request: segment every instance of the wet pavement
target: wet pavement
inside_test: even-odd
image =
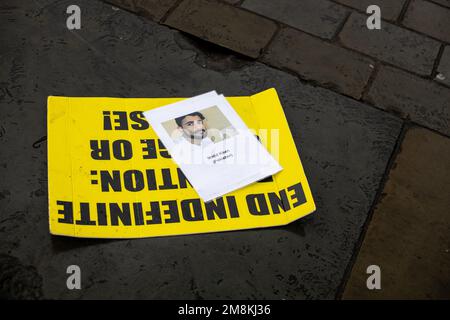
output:
[[[370,221],[406,132],[417,126],[384,108],[356,100],[295,75],[140,16],[99,1],[76,1],[82,9],[82,29],[70,31],[66,27],[66,9],[72,1],[44,1],[6,0],[0,6],[0,35],[2,39],[0,54],[0,251],[2,295],[7,297],[34,298],[216,299],[332,299],[341,296]],[[214,90],[229,96],[250,95],[272,87],[278,92],[317,205],[317,213],[283,227],[209,234],[128,240],[96,240],[51,236],[48,230],[46,101],[48,95],[128,97],[187,97]],[[80,266],[82,274],[82,290],[68,290],[66,268],[73,264]],[[448,190],[449,182],[445,179],[437,192]],[[449,214],[445,202],[436,214]],[[439,139],[449,140],[440,133],[432,133]],[[446,283],[450,279],[444,274],[439,281]],[[443,174],[448,172],[448,166],[443,165]],[[449,241],[448,234],[440,240]],[[448,262],[449,255],[441,257]]]

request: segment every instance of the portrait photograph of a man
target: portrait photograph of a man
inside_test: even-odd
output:
[[[214,90],[204,94],[146,111],[144,115],[169,152],[172,158],[178,165],[199,195],[202,200],[209,201],[272,175],[283,169],[247,126],[235,109],[223,95],[218,95]]]
[[[236,129],[232,126],[230,122],[216,105],[205,109],[187,114],[165,122],[163,125],[167,132],[172,138],[176,144],[184,144],[189,143],[193,145],[202,147],[222,141],[236,134]]]

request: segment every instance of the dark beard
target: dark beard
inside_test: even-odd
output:
[[[201,130],[202,134],[201,139],[205,138],[206,136],[206,130],[203,129]],[[193,140],[197,139],[199,138],[195,135],[193,134],[189,136],[191,137],[190,138]]]

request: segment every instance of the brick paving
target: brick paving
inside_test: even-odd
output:
[[[231,1],[209,0],[184,0],[174,4],[164,23],[205,40],[259,60],[274,67],[294,72],[301,78],[321,85],[356,99],[372,103],[374,99],[364,100],[365,92],[370,91],[372,84],[370,78],[374,76],[374,65],[382,67],[389,66],[406,71],[412,75],[411,81],[424,84],[423,79],[431,84],[436,81],[441,85],[447,84],[440,69],[446,68],[447,53],[441,54],[442,48],[448,45],[450,40],[450,21],[448,0],[427,1],[423,0],[401,1],[378,0],[374,1],[332,0],[311,1],[305,0],[300,2],[291,0],[273,1],[259,0]],[[365,26],[367,17],[364,13],[369,4],[380,5],[383,22],[381,30],[368,30]],[[402,112],[404,119],[408,119],[448,135],[448,129],[440,123],[446,124],[450,119],[446,117],[440,121],[430,121],[420,116],[409,116],[411,112]],[[405,109],[403,103],[397,99],[391,99],[399,104],[388,107],[395,112]],[[449,88],[445,86],[436,90],[447,96]],[[135,7],[135,1],[129,0],[123,8]],[[430,94],[420,100],[433,101],[434,97]],[[444,102],[436,108],[449,108],[448,102]],[[442,112],[437,117],[448,116],[448,112]],[[386,109],[383,104],[379,105],[374,106]],[[151,4],[157,0],[149,0]],[[253,11],[258,15],[250,15]]]
[[[0,7],[0,33],[6,36],[0,51],[0,127],[0,200],[1,228],[7,236],[0,243],[1,259],[28,271],[22,280],[36,291],[22,295],[52,298],[169,298],[175,299],[224,298],[257,298],[292,299],[405,297],[449,298],[448,255],[448,216],[450,109],[450,0],[373,1],[333,0],[308,1],[222,0],[133,0],[77,1],[82,10],[82,29],[68,32],[63,21],[70,0],[6,0]],[[45,103],[47,95],[145,97],[154,96],[190,96],[214,89],[228,95],[248,95],[274,86],[278,91],[317,203],[317,213],[284,228],[184,237],[130,241],[98,241],[50,237],[47,228],[46,159],[45,138]],[[67,260],[76,259],[86,270],[89,287],[80,292],[68,292],[60,283],[65,283]],[[386,274],[383,290],[378,293],[365,290],[366,266],[375,259]],[[368,30],[365,26],[365,10],[368,4],[379,4],[382,15],[381,30]],[[424,271],[428,275],[414,284],[407,282]]]
[[[366,12],[368,6],[376,4],[380,7],[382,14],[382,18],[388,20],[393,21],[397,20],[401,13],[403,7],[405,3],[405,0],[375,0],[377,1],[371,0],[335,0],[335,2],[348,6],[363,12]]]
[[[408,7],[403,23],[406,26],[412,29],[433,37],[444,42],[450,43],[450,9],[446,9],[440,6],[427,1],[419,0],[413,0]]]
[[[342,48],[331,43],[324,42],[305,33],[291,28],[285,28],[278,33],[265,54],[262,58],[262,61],[274,66],[291,70],[301,75],[302,79],[313,80],[328,88],[334,88],[338,91],[358,99],[360,98],[363,91],[373,70],[374,65],[374,61],[359,54]]]
[[[372,57],[424,76],[431,75],[435,61],[439,51],[440,43],[421,35],[386,22],[382,22],[382,29],[374,32],[366,28],[366,16],[358,13],[353,13],[347,21],[342,31],[339,35],[339,39],[344,46],[366,54]]]
[[[136,12],[145,17],[151,19],[155,21],[159,21],[167,14],[169,10],[173,7],[177,0],[135,0],[135,8]]]
[[[432,0],[432,2],[439,4],[443,5],[441,6],[445,6],[449,8],[450,8],[450,0]]]
[[[277,28],[276,24],[272,21],[242,10],[236,10],[234,7],[214,1],[202,0],[183,0],[180,4],[169,16],[164,23],[170,26],[212,42],[253,58],[257,57],[273,36]]]
[[[437,69],[437,75],[435,79],[440,82],[449,86],[450,86],[450,46],[446,46],[443,52],[442,57],[440,61],[440,63]]]
[[[241,7],[273,19],[322,38],[331,39],[335,34],[348,15],[349,10],[330,1],[326,0],[304,0],[301,5],[296,0],[280,0],[276,1],[268,0],[245,0]]]
[[[377,73],[370,89],[367,94],[367,100],[381,108],[392,112],[428,127],[433,128],[447,135],[450,135],[450,110],[449,106],[450,98],[450,91],[440,85],[421,78],[415,77],[408,73],[391,67],[382,66]]]

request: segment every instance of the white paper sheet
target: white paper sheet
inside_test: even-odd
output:
[[[169,105],[147,111],[144,114],[150,124],[193,187],[204,201],[209,201],[216,198],[277,173],[283,169],[248,128],[223,95],[218,95],[214,90],[207,93]]]

